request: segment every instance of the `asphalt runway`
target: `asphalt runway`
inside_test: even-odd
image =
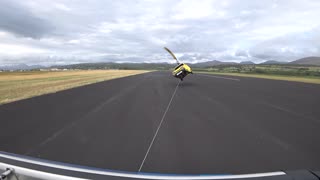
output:
[[[315,170],[320,170],[320,85],[252,78],[196,74],[186,77],[184,81],[179,84],[179,80],[172,77],[170,72],[152,72],[139,75],[107,81],[7,104],[0,106],[0,150],[13,153],[28,155],[34,157],[82,165],[118,170],[163,173],[204,174],[232,174],[304,169]]]

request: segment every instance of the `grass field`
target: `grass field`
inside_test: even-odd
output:
[[[221,73],[233,73],[250,74],[271,75],[291,76],[302,77],[320,77],[320,66],[302,65],[290,65],[286,64],[280,65],[282,64],[266,65],[242,65],[237,64],[235,65],[221,65],[204,68],[194,68],[194,70],[205,71]]]
[[[93,83],[127,76],[134,75],[147,72],[142,70],[80,70],[78,71],[69,71],[47,72],[36,71],[22,72],[0,72],[0,104],[8,103],[14,101],[32,97],[55,92],[80,86]]]
[[[201,71],[196,72],[199,73],[203,73],[221,75],[227,75],[236,76],[247,77],[262,78],[267,79],[280,80],[291,81],[309,83],[320,84],[320,77],[310,76],[292,76],[280,75],[262,74],[254,74],[236,73],[229,73],[219,72]]]

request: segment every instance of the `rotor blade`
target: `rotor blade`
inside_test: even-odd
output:
[[[164,47],[165,50],[170,53],[172,57],[176,60],[177,64],[181,64],[180,63],[176,57],[171,51],[172,50],[170,50],[166,47]]]

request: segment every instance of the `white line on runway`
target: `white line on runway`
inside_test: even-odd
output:
[[[144,164],[150,150],[153,144],[155,139],[162,124],[167,113],[169,109],[173,99],[175,95],[181,81],[180,80],[176,87],[167,106],[165,111],[159,124],[154,136],[153,137],[153,138],[144,157],[144,158],[139,168],[138,172],[140,172]]]
[[[219,76],[210,75],[202,74],[198,74],[196,75],[210,77],[214,78],[218,78],[230,80],[236,81],[240,81],[240,79],[232,78],[225,77]]]

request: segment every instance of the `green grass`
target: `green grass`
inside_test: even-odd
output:
[[[263,74],[251,74],[241,73],[223,72],[219,72],[201,71],[197,71],[197,73],[202,73],[219,75],[223,75],[238,76],[244,77],[261,78],[266,79],[279,80],[290,81],[307,83],[320,84],[320,77],[314,76],[295,76],[281,75]]]
[[[313,76],[314,77],[320,77],[320,67],[318,66],[311,66],[291,65],[218,65],[220,66],[216,66],[205,68],[194,68],[194,70],[207,71],[211,72],[228,73],[232,73],[251,74],[272,75],[290,76],[305,77]]]

